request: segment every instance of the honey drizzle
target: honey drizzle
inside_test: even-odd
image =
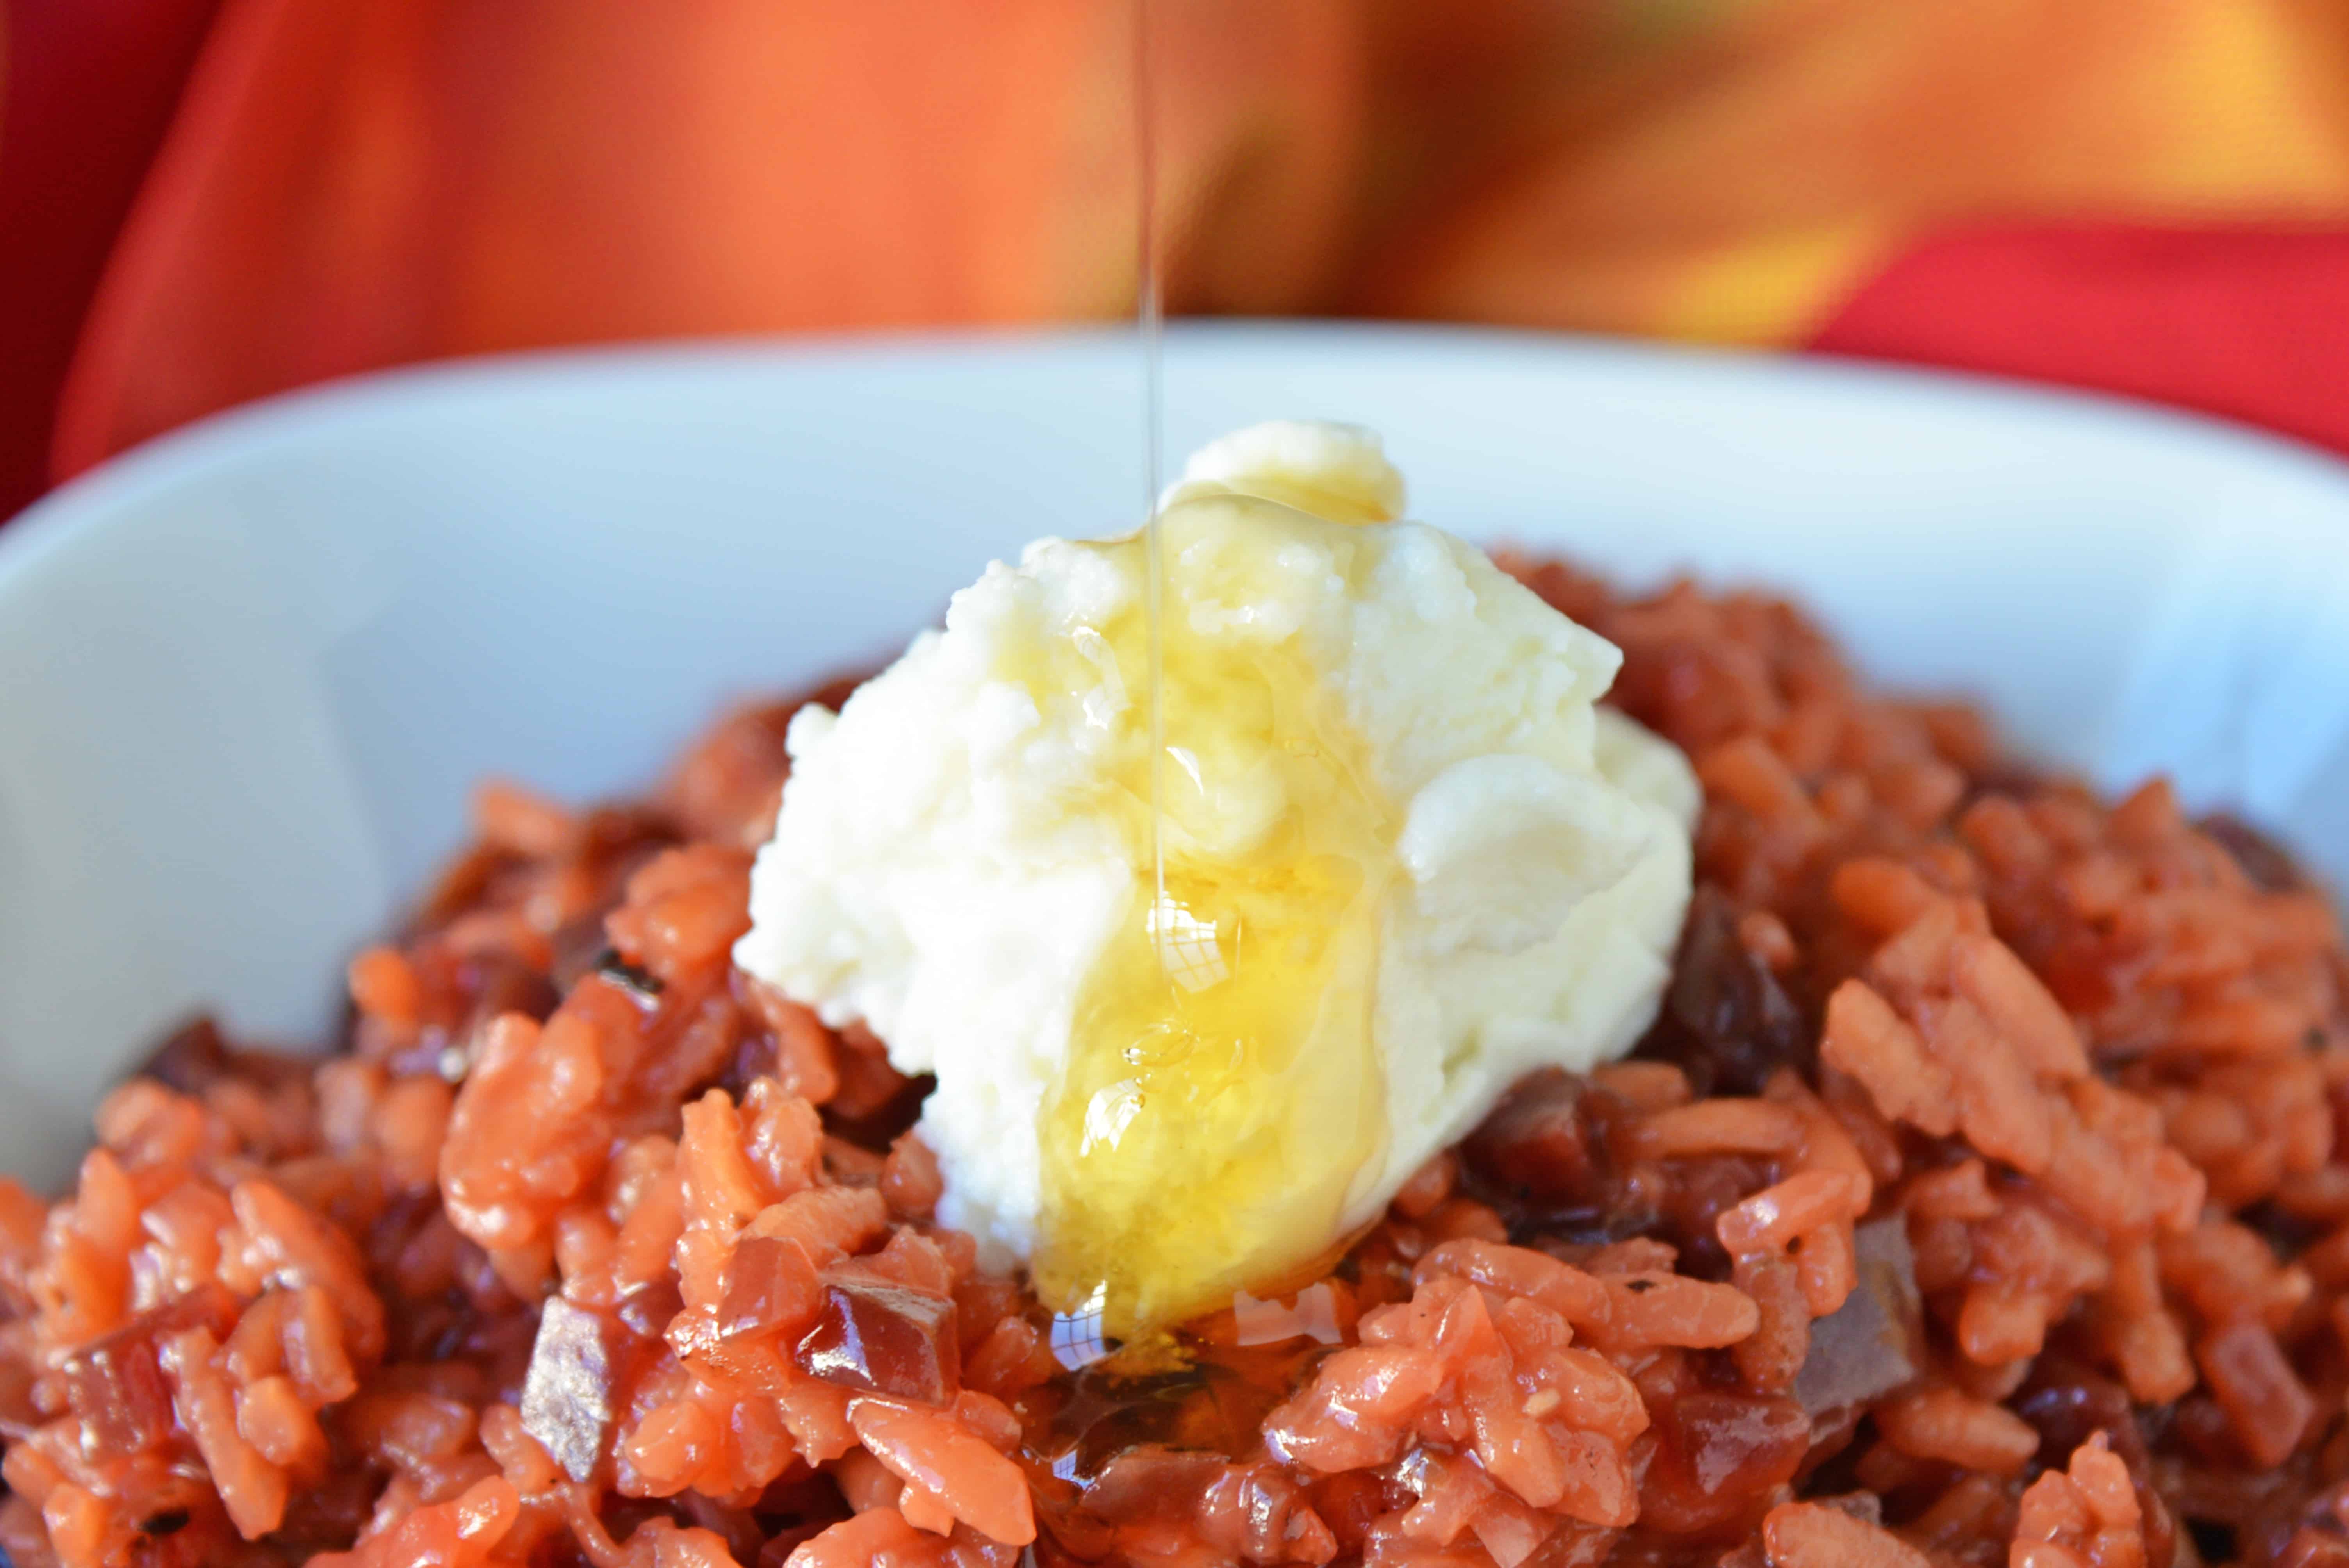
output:
[[[1299,647],[1241,648],[1167,617],[1169,527],[1191,539],[1237,524],[1257,543],[1247,551],[1178,549],[1189,593],[1241,603],[1263,592],[1271,551],[1325,524],[1277,501],[1227,495],[1203,513],[1162,509],[1164,396],[1152,0],[1133,0],[1134,134],[1137,180],[1136,319],[1142,373],[1145,519],[1140,538],[1090,546],[1113,557],[1140,546],[1144,587],[1139,617],[1102,624],[1019,673],[1040,704],[1101,679],[1101,660],[1140,657],[1146,691],[1147,760],[1125,783],[1125,799],[1145,807],[1152,880],[1143,920],[1113,937],[1080,999],[1070,1060],[1039,1115],[1047,1221],[1032,1265],[1039,1292],[1055,1309],[1050,1347],[1064,1367],[1083,1368],[1114,1354],[1124,1376],[1185,1360],[1171,1326],[1299,1264],[1337,1229],[1349,1183],[1384,1139],[1384,1081],[1371,1034],[1377,909],[1393,869],[1394,822],[1361,745],[1314,692],[1314,674]],[[1228,805],[1216,791],[1247,784],[1233,769],[1235,754],[1267,759],[1291,805],[1268,841],[1226,854],[1200,851],[1200,835]],[[1095,1157],[1094,1109],[1119,1112]],[[1200,1254],[1170,1274],[1160,1243]],[[1134,1176],[1190,1180],[1172,1189]],[[1189,1142],[1206,1133],[1216,1155]]]
[[[1145,933],[1163,965],[1166,961],[1161,926],[1168,905],[1164,849],[1164,573],[1161,500],[1164,480],[1163,293],[1157,244],[1155,94],[1151,0],[1132,0],[1133,46],[1131,93],[1136,181],[1136,327],[1141,369],[1145,583],[1148,834],[1153,876],[1152,901],[1145,918]],[[1109,1354],[1113,1347],[1104,1334],[1104,1293],[1097,1290],[1089,1299],[1054,1314],[1050,1345],[1058,1360],[1078,1370]]]
[[[1142,356],[1146,578],[1145,606],[1148,650],[1147,703],[1150,735],[1150,841],[1154,873],[1153,927],[1166,906],[1164,830],[1164,703],[1163,628],[1164,574],[1160,509],[1164,460],[1163,298],[1157,247],[1155,108],[1150,0],[1134,0],[1133,108],[1137,181],[1137,334]]]

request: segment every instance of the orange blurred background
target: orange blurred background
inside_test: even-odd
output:
[[[2349,450],[2349,6],[2304,0],[1154,0],[1170,309],[1179,313],[1331,314],[1514,324],[1917,359],[2108,388],[2230,415]],[[1133,0],[8,0],[7,98],[0,106],[0,514],[119,449],[223,406],[329,376],[439,356],[619,338],[1115,318],[1133,292]]]

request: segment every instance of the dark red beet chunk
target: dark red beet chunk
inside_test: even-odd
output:
[[[728,1552],[737,1563],[755,1563],[766,1541],[766,1534],[750,1510],[723,1503],[696,1491],[687,1491],[671,1503],[682,1523],[714,1532],[727,1542]]]
[[[1195,1511],[1208,1488],[1223,1478],[1227,1467],[1222,1456],[1204,1451],[1178,1449],[1157,1444],[1143,1444],[1123,1450],[1112,1458],[1084,1489],[1083,1507],[1095,1517],[1115,1525],[1153,1519],[1182,1518]]]
[[[2276,840],[2240,818],[2224,812],[2203,818],[2196,826],[2225,848],[2256,885],[2268,892],[2294,892],[2308,886],[2306,879],[2288,851]]]
[[[1654,1467],[1642,1491],[1643,1521],[1672,1532],[1692,1533],[1723,1525],[1748,1512],[1769,1490],[1792,1478],[1810,1447],[1811,1420],[1792,1399],[1698,1389],[1680,1396],[1657,1413],[1661,1441]]]
[[[1758,1094],[1778,1067],[1791,1065],[1809,1073],[1815,1054],[1813,1037],[1801,1014],[1764,964],[1746,949],[1737,934],[1737,912],[1722,891],[1707,883],[1695,892],[1659,1023],[1640,1047],[1640,1056],[1674,1062],[1685,1069],[1697,1094]]]
[[[725,1269],[725,1293],[719,1311],[718,1332],[722,1338],[736,1338],[780,1331],[803,1331],[823,1308],[823,1288],[802,1250],[795,1244],[770,1237],[752,1236],[741,1241]]]
[[[2144,1430],[2126,1387],[2108,1376],[2061,1352],[2051,1350],[2035,1360],[2030,1379],[2015,1397],[2011,1407],[2042,1435],[2036,1462],[2052,1467],[2066,1463],[2072,1452],[2099,1431],[2103,1432],[2112,1449],[2129,1468],[2142,1511],[2149,1563],[2168,1563],[2174,1549],[2175,1522],[2162,1497],[2147,1481],[2152,1464]]]
[[[1347,1471],[1316,1480],[1312,1488],[1312,1501],[1317,1511],[1331,1530],[1342,1552],[1359,1552],[1379,1517],[1394,1510],[1401,1500],[1388,1497],[1389,1484],[1365,1471]]]
[[[20,1361],[0,1364],[0,1438],[11,1442],[24,1441],[45,1422],[34,1398],[35,1376],[31,1368]]]
[[[1909,1382],[1921,1369],[1923,1351],[1922,1309],[1904,1219],[1897,1216],[1857,1227],[1855,1234],[1858,1284],[1839,1309],[1812,1323],[1809,1352],[1795,1379],[1794,1393],[1806,1410],[1816,1416],[1835,1408],[1869,1402]]]
[[[198,1094],[232,1070],[228,1048],[213,1020],[208,1016],[197,1016],[161,1040],[139,1069],[139,1075],[153,1078],[181,1094]]]
[[[177,1092],[195,1096],[223,1078],[245,1078],[264,1087],[307,1076],[312,1064],[303,1057],[270,1051],[232,1048],[210,1016],[198,1016],[173,1031],[155,1046],[134,1075],[153,1078]]]
[[[812,1376],[848,1387],[935,1405],[949,1402],[959,1388],[959,1355],[954,1304],[950,1300],[911,1290],[852,1279],[826,1283],[820,1317],[798,1346],[798,1362]]]
[[[460,1037],[472,1038],[491,1020],[507,1012],[518,1012],[543,1022],[560,1002],[560,995],[543,974],[514,959],[494,955],[469,959],[463,976],[475,1000]]]
[[[1301,1482],[1271,1463],[1259,1463],[1228,1475],[1217,1489],[1222,1494],[1225,1544],[1251,1563],[1268,1563],[1318,1560],[1327,1553],[1328,1527],[1314,1514]],[[1325,1543],[1319,1552],[1307,1545],[1318,1537]]]
[[[682,1296],[675,1284],[667,1279],[658,1279],[636,1289],[622,1299],[616,1311],[619,1320],[642,1339],[659,1339],[683,1307]]]
[[[211,1285],[141,1315],[131,1323],[71,1355],[62,1366],[67,1397],[94,1457],[124,1458],[156,1448],[168,1439],[175,1420],[170,1385],[158,1362],[157,1346],[161,1337],[200,1326],[224,1336],[234,1325],[238,1311],[236,1301],[218,1285]]]
[[[1701,1391],[1683,1395],[1671,1407],[1671,1423],[1692,1480],[1708,1496],[1731,1491],[1757,1493],[1791,1477],[1809,1442],[1809,1420],[1795,1405],[1778,1398],[1755,1399],[1740,1395]]]
[[[737,1558],[747,1568],[782,1568],[795,1547],[852,1514],[833,1480],[825,1474],[771,1482],[750,1511],[765,1540],[755,1555]]]
[[[1598,1156],[1581,1111],[1587,1086],[1583,1080],[1552,1069],[1527,1078],[1517,1085],[1493,1117],[1473,1134],[1466,1150],[1476,1173],[1526,1198],[1557,1200],[1585,1191],[1597,1177]]]

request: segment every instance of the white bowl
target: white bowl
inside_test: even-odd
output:
[[[640,785],[721,703],[887,655],[986,562],[1039,533],[1121,531],[1142,509],[1138,357],[1128,338],[1101,335],[571,354],[401,373],[277,400],[163,439],[46,500],[0,538],[0,1166],[47,1184],[68,1173],[97,1095],[170,1023],[210,1006],[240,1032],[316,1039],[332,1026],[341,965],[458,841],[470,782],[494,770],[581,799]],[[1984,698],[2021,745],[2119,787],[2167,769],[2197,805],[2230,804],[2282,830],[2337,880],[2349,872],[2349,471],[2305,450],[2220,427],[2105,402],[1880,369],[1440,330],[1243,326],[1177,330],[1167,347],[1169,451],[1268,416],[1337,416],[1381,428],[1413,488],[1413,513],[1474,537],[1561,550],[1635,581],[1682,568],[1782,586],[1821,614],[1879,681]]]

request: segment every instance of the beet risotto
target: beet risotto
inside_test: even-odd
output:
[[[1857,1568],[2349,1564],[2349,969],[2328,903],[2272,845],[2231,820],[2189,821],[2158,781],[2116,803],[2002,761],[1975,713],[1871,696],[1801,614],[1772,599],[1679,587],[1632,602],[1557,563],[1512,562],[1516,576],[1626,655],[1611,701],[1686,751],[1704,786],[1693,901],[1660,1019],[1630,1060],[1524,1080],[1471,1138],[1424,1164],[1317,1284],[1188,1323],[1170,1355],[1071,1358],[1021,1275],[982,1270],[971,1238],[935,1223],[940,1166],[910,1130],[928,1085],[733,967],[752,857],[777,812],[788,703],[726,718],[647,801],[575,813],[502,784],[479,793],[477,834],[400,938],[354,961],[344,1049],[321,1060],[244,1049],[198,1022],[104,1100],[75,1193],[54,1205],[0,1181],[0,1421],[6,1443],[0,1542],[15,1568],[204,1564],[835,1568],[1092,1563]]]

